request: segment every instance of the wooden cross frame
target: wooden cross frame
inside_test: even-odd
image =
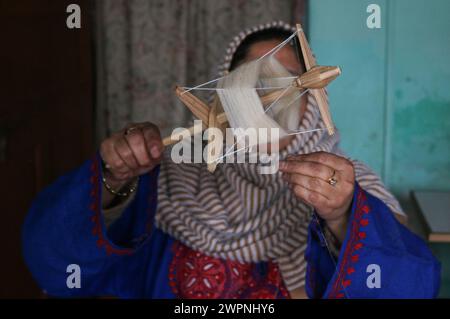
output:
[[[334,126],[332,120],[326,95],[324,88],[332,81],[341,74],[340,68],[335,66],[321,66],[317,65],[301,25],[296,24],[298,39],[305,64],[306,72],[299,76],[293,80],[292,86],[299,89],[309,89],[316,101],[324,123],[330,136],[334,134]],[[210,106],[189,92],[185,92],[182,88],[176,87],[175,92],[178,97],[185,105],[198,119],[202,121],[203,129],[215,127],[224,130],[228,125],[228,119],[220,104],[220,101],[217,94]],[[267,105],[271,103],[281,95],[281,90],[277,90],[260,97],[262,104]],[[216,160],[220,154],[212,154],[212,152],[208,152],[207,165],[210,172],[214,171],[217,164]],[[169,136],[163,139],[163,144],[166,146],[173,144],[180,140],[174,140]],[[222,143],[222,141],[212,141],[208,140],[210,146],[217,146],[217,143]],[[194,126],[188,129],[191,135],[194,134]],[[215,148],[219,149],[220,146]]]

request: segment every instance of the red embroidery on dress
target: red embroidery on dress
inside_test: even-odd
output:
[[[362,249],[365,245],[360,241],[366,238],[367,233],[361,229],[369,224],[369,220],[365,217],[370,212],[370,208],[367,202],[367,197],[363,190],[358,187],[357,199],[354,216],[351,226],[350,237],[346,246],[338,273],[328,296],[328,298],[345,298],[345,289],[351,285],[351,279],[347,278],[347,277],[352,275],[355,271],[353,264],[359,261],[359,253],[355,253]]]
[[[169,283],[175,295],[180,298],[195,298],[199,299],[214,298],[243,299],[243,298],[262,299],[288,298],[288,293],[283,283],[278,267],[272,262],[267,263],[268,268],[266,274],[262,276],[258,276],[258,270],[256,264],[244,263],[216,258],[197,252],[178,242],[175,242],[173,248],[174,256],[170,265],[169,272]]]
[[[134,251],[131,249],[125,249],[115,247],[105,238],[102,226],[102,220],[100,204],[100,177],[99,160],[96,158],[94,158],[90,167],[91,173],[90,181],[91,185],[91,189],[90,193],[91,201],[89,208],[93,214],[91,221],[95,224],[92,230],[92,234],[97,237],[97,245],[100,249],[103,247],[108,255],[114,254],[119,255],[125,255],[130,254]]]

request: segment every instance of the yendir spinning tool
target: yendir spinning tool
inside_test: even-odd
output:
[[[179,98],[202,123],[203,129],[210,128],[217,128],[223,131],[226,127],[239,128],[279,128],[282,132],[279,137],[303,133],[295,130],[299,120],[299,109],[293,102],[309,91],[314,97],[326,129],[330,135],[334,134],[334,127],[329,109],[327,98],[324,88],[342,72],[338,66],[321,66],[317,65],[301,25],[297,23],[295,32],[288,38],[258,59],[245,63],[226,75],[191,88],[175,87],[175,93]],[[300,75],[293,75],[288,71],[273,56],[296,36],[298,38],[305,65],[306,72]],[[194,90],[215,90],[216,94],[210,106],[189,92]],[[213,172],[218,162],[219,155],[208,151],[208,171]],[[163,144],[167,146],[180,141],[169,136],[163,139]],[[215,88],[205,87],[213,83],[218,83]],[[194,134],[194,127],[188,129],[190,135]],[[213,141],[208,138],[208,142],[215,143],[222,143],[222,141]],[[268,94],[257,94],[263,91],[268,91]]]

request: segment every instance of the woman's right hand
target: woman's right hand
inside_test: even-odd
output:
[[[136,123],[128,125],[122,130],[113,134],[102,142],[100,148],[100,154],[106,166],[105,178],[112,187],[119,188],[137,177],[150,171],[160,163],[164,148],[159,130],[157,126],[148,122],[143,123]]]

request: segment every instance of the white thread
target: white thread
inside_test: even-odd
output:
[[[209,84],[214,83],[224,78],[226,76],[222,76],[222,77],[217,78],[201,84],[191,88],[181,93],[182,94],[184,94],[190,91],[198,89]]]
[[[327,130],[327,128],[317,128],[319,129],[315,129],[300,131],[289,133],[286,134],[290,136],[294,135],[297,135],[309,133],[319,131]],[[215,160],[215,162],[218,162],[228,156],[242,151],[251,148],[251,146],[246,146],[235,151],[227,153],[220,157]],[[232,146],[233,148],[237,143],[237,142]]]
[[[256,87],[253,89],[258,90],[267,90],[282,89],[289,88],[289,85],[288,87],[284,86],[276,86],[272,87]],[[194,90],[214,91],[225,90],[224,88],[197,88]],[[193,88],[187,87],[180,87],[185,90],[187,91],[183,91],[182,94]]]
[[[299,109],[297,108],[295,117],[290,111],[288,115],[286,110],[295,101],[309,90],[304,91],[287,104],[285,96],[289,89],[293,88],[292,83],[287,86],[255,86],[257,82],[270,81],[276,83],[281,83],[285,79],[293,79],[298,78],[289,73],[273,56],[293,38],[297,35],[298,31],[294,31],[289,37],[256,60],[245,63],[229,74],[190,88],[185,87],[183,94],[193,90],[207,90],[216,91],[218,96],[225,111],[231,127],[247,129],[248,128],[276,128],[280,129],[280,138],[287,135],[302,134],[302,132],[293,132],[291,128],[293,125],[298,126],[299,120]],[[257,90],[271,90],[274,89],[284,89],[266,109],[263,108],[260,98],[256,93]],[[219,161],[225,157],[238,152],[253,147],[251,145],[230,153],[230,149],[231,151],[239,141],[239,139],[226,151],[224,156],[218,158],[214,161]],[[204,88],[206,85],[218,82],[216,88]],[[282,120],[282,123],[277,123],[274,119]],[[269,110],[272,116],[268,116]],[[286,97],[291,97],[291,93]]]
[[[281,43],[266,53],[257,60],[260,60],[264,58],[269,55],[273,55],[277,52],[283,47],[293,38],[297,35],[298,31],[295,31],[285,40]]]
[[[269,55],[273,55],[285,45],[294,37],[295,37],[298,32],[299,31],[296,31],[284,41],[278,45],[273,48],[265,54],[259,58],[257,59],[260,60],[264,58]],[[217,82],[227,76],[221,76],[221,77],[214,79],[196,86],[189,89],[181,93],[182,94],[186,93],[190,91],[195,90],[197,89],[213,83]]]
[[[284,122],[287,130],[294,126],[297,127],[300,120],[299,109],[293,110],[287,110],[289,106],[309,90],[305,90],[287,104],[281,105],[274,113],[274,115],[278,115],[278,118],[283,119],[283,114],[286,119]],[[278,76],[281,74],[286,74],[290,73],[272,56],[266,59],[266,63],[258,60],[253,62],[257,64],[263,63],[263,66],[260,71],[266,75],[276,75],[276,78],[287,78],[290,76]],[[251,101],[241,102],[241,106],[237,105],[231,106],[231,110],[227,113],[227,117],[231,112],[235,117],[237,113],[242,118],[252,118],[252,114],[248,115],[247,104],[252,104]],[[290,87],[289,85],[262,113],[266,114],[273,109],[273,108],[282,98],[286,93]],[[242,86],[241,82],[246,80],[241,77],[249,74],[247,69],[240,69],[242,66],[234,71],[234,73],[240,72],[243,74],[234,77],[242,81],[237,84],[238,89]],[[245,121],[241,121],[241,125],[235,126],[232,121],[230,123],[232,127],[239,127],[243,128],[254,127],[268,127],[270,126],[258,125],[251,125],[245,124]],[[226,151],[224,156],[218,159],[220,160],[225,157],[236,152],[230,153],[231,150],[239,143],[240,139],[239,139],[230,147]],[[280,134],[280,138],[288,133],[281,126],[277,125],[277,127],[282,130],[283,134]],[[225,99],[227,99],[227,92],[221,92],[222,94],[218,93],[219,97],[225,95]],[[255,100],[260,104],[262,110],[262,105],[259,99]],[[255,106],[258,114],[259,106]],[[228,102],[221,101],[223,105]],[[241,113],[247,113],[247,116],[246,116]],[[289,120],[292,124],[288,124]],[[296,134],[300,134],[300,132],[296,132]]]
[[[288,87],[284,89],[278,96],[266,109],[264,113],[266,113],[270,110],[271,110],[274,105],[281,99],[288,90],[291,87]]]

